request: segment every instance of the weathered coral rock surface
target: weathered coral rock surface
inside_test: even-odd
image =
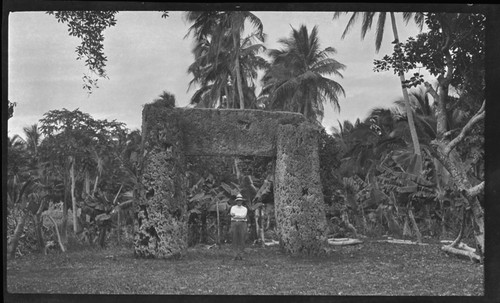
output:
[[[137,212],[139,220],[135,237],[135,255],[142,257],[167,258],[181,256],[187,248],[187,205],[185,173],[186,169],[186,156],[206,155],[239,156],[257,156],[276,157],[275,195],[276,214],[282,247],[291,254],[316,254],[321,251],[326,240],[325,234],[326,222],[323,206],[323,198],[319,173],[318,139],[317,130],[308,123],[302,115],[293,113],[252,110],[171,108],[154,104],[146,104],[143,110],[142,134],[143,138],[143,169],[141,177],[142,190],[139,199]]]
[[[327,226],[325,214],[322,187],[319,172],[318,133],[307,124],[302,124],[296,127],[289,125],[281,125],[278,129],[274,194],[276,218],[281,245],[287,252],[294,255],[303,254],[317,255],[323,253],[327,242],[326,232]]]

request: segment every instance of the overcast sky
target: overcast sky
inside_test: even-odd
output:
[[[77,108],[99,119],[115,120],[126,123],[129,129],[140,129],[142,106],[155,98],[164,90],[174,94],[179,107],[187,106],[194,90],[187,91],[192,76],[187,74],[187,68],[193,61],[191,37],[184,39],[190,24],[184,23],[183,12],[169,12],[169,18],[163,19],[160,12],[121,12],[116,15],[117,25],[105,31],[104,51],[108,60],[106,69],[109,79],[99,79],[99,86],[90,96],[82,88],[82,75],[88,72],[82,60],[76,60],[75,48],[81,43],[79,39],[68,35],[67,24],[58,23],[54,17],[41,12],[14,12],[9,15],[8,48],[8,100],[17,103],[13,117],[8,120],[8,136],[22,133],[22,128],[35,123],[49,110],[66,108],[71,111]],[[344,78],[332,77],[345,88],[346,96],[340,98],[340,113],[333,110],[332,105],[326,104],[323,124],[329,132],[331,126],[337,126],[337,121],[363,119],[373,107],[387,107],[402,96],[398,77],[391,72],[373,73],[373,60],[392,52],[392,32],[389,21],[386,25],[385,35],[380,52],[375,54],[374,30],[361,40],[359,23],[343,41],[341,36],[347,23],[347,17],[332,21],[333,12],[253,12],[262,21],[267,38],[266,48],[279,48],[278,39],[290,36],[291,27],[298,29],[303,23],[310,30],[317,24],[321,48],[334,47],[338,53],[332,57],[348,67],[342,72]],[[401,16],[397,16],[400,40],[404,41],[407,37],[417,35],[419,31],[415,25],[404,26]]]

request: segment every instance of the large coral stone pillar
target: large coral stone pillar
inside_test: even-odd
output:
[[[176,116],[163,108],[149,105],[143,110],[143,143],[146,151],[143,160],[143,170],[140,182],[144,188],[140,192],[137,212],[138,220],[135,237],[134,246],[135,255],[139,257],[164,258],[179,257],[187,250],[187,215],[185,174],[186,168],[182,133]]]
[[[279,125],[277,135],[277,150],[274,193],[277,227],[281,246],[288,253],[295,255],[318,255],[323,253],[327,244],[327,226],[319,167],[318,140],[318,133],[308,123],[302,123],[297,126],[291,124]]]

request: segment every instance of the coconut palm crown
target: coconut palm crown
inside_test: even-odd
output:
[[[186,20],[192,24],[187,34],[193,34],[196,44],[193,50],[195,61],[189,68],[188,72],[192,73],[194,77],[190,84],[200,84],[201,88],[193,96],[191,103],[201,107],[215,107],[225,97],[227,104],[225,106],[244,108],[251,104],[253,100],[246,100],[246,91],[251,85],[245,82],[249,80],[247,76],[252,76],[263,60],[255,61],[255,54],[265,47],[260,44],[248,43],[252,40],[264,41],[263,25],[259,18],[247,11],[205,11],[201,12],[189,12],[185,14]],[[255,30],[249,37],[242,40],[241,36],[245,29],[244,25],[247,20]],[[258,65],[248,66],[253,63]]]
[[[270,50],[271,66],[263,77],[263,89],[261,95],[261,101],[272,110],[283,110],[303,113],[309,120],[322,122],[324,109],[323,104],[328,101],[338,110],[340,109],[338,95],[345,95],[343,87],[335,81],[326,76],[333,75],[343,77],[339,71],[347,67],[329,56],[337,51],[331,46],[321,51],[318,35],[318,30],[316,25],[309,34],[306,26],[302,25],[298,30],[292,28],[291,37],[279,39],[284,48]]]

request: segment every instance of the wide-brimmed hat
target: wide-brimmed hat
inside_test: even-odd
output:
[[[235,201],[245,201],[245,200],[242,196],[241,194],[238,194],[236,197]]]

